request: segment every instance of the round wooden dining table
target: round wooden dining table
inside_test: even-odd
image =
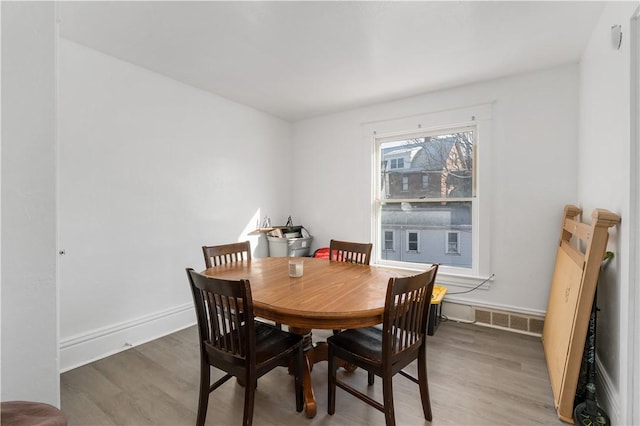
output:
[[[303,275],[299,277],[289,277],[289,260],[294,259],[286,257],[268,257],[248,260],[220,265],[207,269],[202,273],[213,277],[234,280],[249,279],[254,306],[254,315],[288,325],[290,331],[305,336],[305,369],[303,379],[304,388],[305,414],[310,418],[315,416],[317,408],[310,375],[314,363],[328,359],[326,342],[312,342],[311,329],[342,329],[364,327],[381,323],[384,309],[387,286],[390,278],[410,275],[405,271],[314,258],[294,258],[297,260],[303,260]]]

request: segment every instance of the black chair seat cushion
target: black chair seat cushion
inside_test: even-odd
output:
[[[365,328],[351,329],[343,331],[328,338],[327,342],[335,347],[338,351],[341,349],[351,354],[351,356],[355,356],[370,364],[377,365],[382,364],[382,355],[381,351],[382,343],[382,330],[377,327],[367,327]]]
[[[255,321],[255,348],[256,364],[259,370],[262,365],[269,365],[271,361],[278,357],[285,352],[293,352],[294,346],[302,340],[302,336],[283,331],[275,326],[259,321]],[[210,344],[206,344],[207,350],[212,360],[213,365],[220,366],[220,362],[225,359],[229,366],[238,362],[231,355],[221,351]],[[228,348],[234,347],[238,349],[239,345],[237,340],[232,343],[230,339],[234,338],[230,334],[226,334],[223,338],[226,342],[224,346]],[[214,357],[218,357],[218,361],[213,361]],[[244,324],[241,329],[244,329]]]
[[[302,340],[302,336],[283,331],[275,326],[259,321],[255,321],[256,343],[256,362],[258,365],[270,362],[272,359],[286,351],[291,352],[293,347]]]

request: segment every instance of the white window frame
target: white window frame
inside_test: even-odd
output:
[[[409,185],[409,180],[408,176],[403,176],[402,179],[402,191],[407,193]]]
[[[491,233],[490,194],[491,152],[492,104],[485,104],[469,107],[416,115],[395,119],[362,124],[363,139],[371,148],[371,196],[372,216],[371,231],[373,246],[371,263],[375,264],[413,270],[425,270],[428,265],[382,259],[380,255],[383,242],[381,238],[380,208],[384,200],[380,199],[378,154],[379,144],[393,137],[397,140],[428,132],[447,131],[451,129],[471,126],[475,126],[474,143],[475,167],[475,191],[472,212],[472,268],[462,268],[441,266],[439,270],[439,282],[445,285],[450,284],[466,287],[473,287],[485,280],[490,274]],[[482,285],[480,289],[489,289],[490,281]]]
[[[402,169],[405,167],[404,158],[402,157],[397,157],[395,158],[390,158],[389,161],[389,170],[395,170]]]
[[[420,251],[420,234],[419,230],[407,230],[406,233],[406,247],[405,249],[407,253],[419,253]],[[414,250],[410,248],[410,235],[412,234],[416,234],[416,239],[415,243],[416,245],[416,249]]]
[[[423,174],[422,177],[422,188],[424,189],[428,188],[429,182],[430,177],[429,174]]]
[[[446,231],[445,244],[445,254],[458,254],[458,256],[461,252],[460,249],[460,231]],[[449,246],[449,237],[452,233],[456,235],[456,250],[452,251]]]
[[[382,250],[389,252],[391,251],[391,252],[395,251],[395,231],[393,230],[385,229],[387,230],[382,230],[382,235],[383,239],[382,244]],[[386,233],[390,233],[391,235],[391,248],[387,248],[386,245],[387,240],[386,237]]]

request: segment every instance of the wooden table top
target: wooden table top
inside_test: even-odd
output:
[[[390,278],[409,275],[405,272],[364,265],[360,265],[313,258],[295,258],[304,260],[304,273],[302,277],[294,278],[288,275],[288,257],[268,257],[216,266],[205,270],[203,274],[220,278],[237,280],[248,279],[251,286],[255,315],[294,327],[322,329],[341,329],[371,326],[382,322],[387,285]]]

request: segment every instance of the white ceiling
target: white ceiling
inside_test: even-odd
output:
[[[337,2],[286,1],[282,2],[117,2],[59,2],[60,33],[63,37],[156,72],[291,121],[507,75],[578,62],[603,5],[599,2],[575,2],[532,1],[492,2],[487,1]]]

